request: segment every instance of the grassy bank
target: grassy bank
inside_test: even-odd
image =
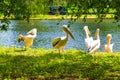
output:
[[[31,19],[37,19],[46,20],[50,20],[63,19],[71,19],[71,16],[69,15],[70,16],[66,15],[37,15],[35,16],[31,16],[30,20]],[[97,15],[93,14],[89,14],[88,13],[87,18],[91,19],[92,18],[98,18]],[[114,15],[112,14],[107,14],[105,18],[113,18]],[[78,19],[83,19],[85,15],[83,15]],[[73,16],[73,18],[76,18],[76,16]]]
[[[59,55],[58,51],[51,49],[46,50],[41,48],[35,49],[30,49],[26,51],[16,48],[8,48],[0,47],[0,80],[42,80],[60,80],[64,79],[71,80],[96,80],[115,80],[120,79],[120,57],[119,53],[105,53],[99,52],[93,56],[94,55],[85,54],[84,51],[72,49],[70,50],[65,50],[65,52],[60,54]]]
[[[70,17],[70,15],[34,15],[36,16],[31,16],[30,19],[34,19],[47,20],[54,20],[63,19],[68,20],[66,19],[71,19],[71,15]],[[89,19],[94,18],[98,18],[97,15],[93,14],[88,14],[87,17]],[[110,18],[108,19],[112,18],[113,19],[114,14],[107,14],[105,18]],[[10,18],[9,16],[9,19],[14,19],[14,16],[12,14]],[[85,15],[83,15],[78,19],[83,19]],[[1,14],[0,19],[3,19],[4,16],[2,15]],[[72,18],[76,18],[76,16],[73,16]]]

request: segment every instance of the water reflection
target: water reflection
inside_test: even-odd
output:
[[[20,45],[17,41],[17,37],[20,33],[21,34],[25,35],[26,33],[27,32],[33,28],[37,28],[38,30],[37,36],[32,47],[35,48],[45,48],[47,49],[52,48],[51,42],[53,38],[55,38],[59,36],[63,36],[65,35],[61,28],[62,25],[64,24],[68,24],[68,20],[64,20],[58,25],[56,24],[60,21],[58,20],[31,20],[29,24],[26,22],[22,20],[12,20],[8,31],[0,31],[0,44],[1,46],[10,47],[10,46],[21,47],[23,46],[23,43],[20,43]],[[119,23],[112,23],[113,20],[112,19],[108,19],[103,22],[98,24],[99,23],[94,22],[94,20],[89,20],[85,23],[81,21],[78,21],[71,25],[70,30],[71,28],[71,31],[75,37],[76,40],[75,41],[70,38],[72,37],[69,37],[69,39],[68,43],[65,48],[66,49],[74,48],[77,49],[81,49],[86,50],[85,44],[84,43],[85,33],[83,29],[84,24],[85,25],[88,25],[91,32],[93,36],[97,28],[100,28],[100,32],[101,46],[99,51],[104,51],[104,45],[106,42],[106,35],[109,33],[113,34],[112,35],[112,41],[115,44],[113,48],[113,51],[120,51],[120,28]]]

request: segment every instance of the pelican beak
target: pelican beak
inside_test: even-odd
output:
[[[94,36],[96,39],[99,34],[99,29],[97,29],[95,34],[94,35]]]
[[[84,26],[84,30],[89,34],[87,35],[91,35],[91,33],[89,29],[88,30],[88,26]]]
[[[87,35],[91,35],[91,34],[88,28],[87,27],[86,32],[89,34]]]
[[[108,34],[107,37],[108,42],[111,40],[112,36],[111,34]]]
[[[74,36],[73,35],[69,29],[68,31],[69,36],[70,35],[73,40],[75,40]]]
[[[94,34],[94,38],[96,38],[98,34],[97,32]]]
[[[73,40],[75,40],[75,39],[69,28],[67,26],[63,26],[63,30],[70,35]]]

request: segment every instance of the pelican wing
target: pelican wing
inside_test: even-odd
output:
[[[114,44],[112,44],[110,45],[111,51],[112,52],[113,52],[113,48]]]
[[[55,47],[61,40],[61,38],[59,37],[52,40],[52,46]]]
[[[94,40],[93,42],[92,40],[90,47],[88,49],[89,53],[91,53],[97,50],[98,48],[99,50],[100,44],[100,40]]]
[[[85,38],[85,43],[87,48],[89,48],[91,44],[91,43],[93,40],[93,38],[91,37],[87,38]]]
[[[28,32],[27,31],[27,35],[31,35],[35,37],[37,36],[37,30],[38,29],[34,28]]]
[[[89,52],[91,53],[98,49],[97,44],[98,46],[98,43],[94,45],[89,48]]]
[[[35,38],[29,37],[25,37],[24,41],[24,45],[25,47],[29,47],[32,46],[34,39]]]
[[[27,34],[29,35],[25,35],[25,37],[29,38],[33,38],[34,40],[35,36],[33,35]]]

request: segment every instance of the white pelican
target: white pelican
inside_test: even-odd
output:
[[[113,47],[113,44],[110,44],[112,36],[113,35],[109,34],[107,36],[107,44],[104,45],[105,52],[114,52],[112,51]]]
[[[67,25],[63,25],[62,28],[63,30],[66,34],[67,35],[63,37],[59,37],[52,40],[52,46],[55,48],[59,49],[59,54],[60,52],[60,50],[61,48],[63,52],[64,50],[64,48],[68,41],[68,36],[69,34],[72,38],[72,39],[76,40],[75,39],[73,35]]]
[[[90,47],[88,48],[88,52],[91,53],[95,53],[100,47],[100,40],[99,33],[100,29],[97,29],[95,35],[95,37],[98,39],[91,41]]]
[[[20,34],[18,37],[18,42],[24,41],[24,47],[27,48],[31,46],[32,46],[33,42],[33,41],[37,35],[37,30],[38,29],[34,28],[28,32],[27,35],[24,36]]]
[[[89,48],[91,43],[92,40],[93,42],[93,38],[89,36],[91,34],[88,28],[88,26],[84,26],[85,34],[86,32],[85,44],[87,48]]]

